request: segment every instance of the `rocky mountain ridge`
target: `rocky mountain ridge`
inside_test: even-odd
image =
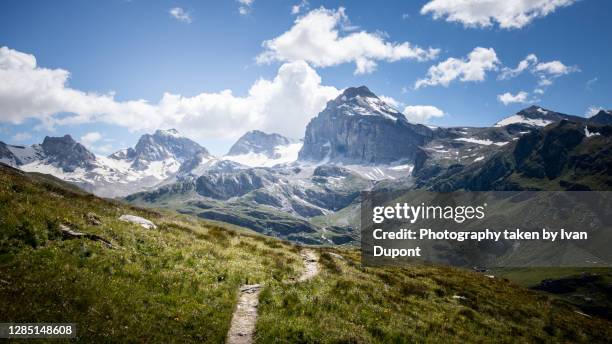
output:
[[[0,142],[0,161],[24,170],[51,174],[97,194],[108,197],[125,197],[130,202],[171,208],[210,219],[221,220],[303,243],[346,243],[356,240],[353,221],[360,192],[369,189],[418,187],[440,189],[471,188],[462,178],[472,178],[484,183],[488,174],[507,168],[505,173],[512,174],[519,164],[497,164],[500,153],[527,142],[529,138],[563,121],[580,124],[574,131],[582,131],[584,137],[602,136],[605,130],[591,128],[596,123],[608,123],[612,117],[611,111],[603,111],[590,118],[567,115],[533,105],[499,121],[493,127],[431,127],[410,123],[401,113],[385,103],[365,86],[347,89],[309,123],[303,143],[293,141],[280,135],[253,131],[246,133],[234,144],[227,156],[215,157],[202,146],[171,129],[143,135],[134,147],[121,150],[106,157],[96,156],[70,137],[46,138],[42,144],[27,147],[8,145]],[[477,173],[475,169],[489,165],[493,166]],[[573,181],[577,188],[590,184]],[[543,165],[552,164],[549,158]],[[291,228],[303,228],[296,232]]]
[[[348,88],[334,100],[328,102],[326,108],[307,125],[303,146],[299,153],[299,159],[307,161],[334,161],[361,164],[386,164],[400,160],[413,160],[419,147],[433,138],[433,130],[423,125],[410,123],[403,114],[387,104],[364,86],[354,88]]]

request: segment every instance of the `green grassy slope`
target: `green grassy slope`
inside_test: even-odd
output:
[[[226,336],[240,283],[266,282],[271,285],[295,275],[302,264],[295,248],[280,241],[221,228],[203,221],[179,216],[163,215],[78,193],[4,167],[0,168],[0,320],[15,322],[77,322],[79,336],[86,341],[171,342],[222,342]],[[110,249],[95,241],[83,240],[61,240],[59,225],[66,225],[75,230],[99,235],[111,241],[116,248]],[[159,225],[156,231],[117,220],[121,214],[133,214],[147,218]],[[90,212],[97,214],[103,223],[98,226],[88,224],[85,217]]]
[[[357,251],[338,251],[345,259],[340,259],[327,253],[322,254],[323,271],[320,276],[309,282],[284,289],[266,288],[261,295],[261,316],[257,326],[259,342],[276,342],[369,343],[373,342],[396,343],[430,342],[434,343],[467,342],[523,343],[528,342],[607,342],[612,331],[612,323],[602,319],[577,314],[573,307],[561,300],[520,287],[507,279],[486,277],[482,274],[443,267],[379,268],[362,268],[359,264]]]
[[[145,210],[66,189],[61,182],[47,180],[0,165],[0,322],[77,322],[79,339],[86,342],[224,342],[240,285],[246,283],[265,283],[261,294],[256,340],[261,343],[276,342],[452,342],[606,342],[612,335],[612,322],[598,318],[579,315],[573,306],[539,292],[529,290],[502,279],[491,279],[477,273],[442,267],[380,268],[361,268],[357,250],[318,249],[322,268],[321,274],[308,282],[289,284],[283,282],[300,274],[303,265],[297,247],[281,241],[182,215]],[[113,244],[113,249],[86,239],[62,240],[60,226],[101,236]],[[158,224],[158,229],[150,230],[117,220],[121,214],[133,214],[147,218]],[[94,212],[101,220],[100,226],[88,221],[87,214]],[[334,257],[330,252],[337,252],[345,258]]]

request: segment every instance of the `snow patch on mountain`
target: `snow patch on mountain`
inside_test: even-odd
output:
[[[467,137],[469,138],[458,138],[454,140],[456,141],[460,141],[477,144],[482,145],[492,145],[503,146],[509,143],[507,142],[495,142],[488,139],[479,139],[471,137]]]
[[[553,122],[550,120],[546,120],[538,118],[528,118],[522,115],[513,115],[503,119],[493,125],[496,127],[501,127],[506,126],[512,124],[523,124],[532,126],[543,127]],[[539,109],[537,110],[544,111],[543,114],[547,114],[549,112]]]
[[[396,121],[404,115],[395,109],[382,100],[377,97],[356,95],[353,99],[353,102],[341,104],[337,108],[341,109],[342,113],[348,116],[358,115],[365,116],[379,116],[394,121]],[[346,101],[346,96],[343,96],[342,100]]]
[[[602,135],[598,132],[593,132],[589,131],[587,125],[586,127],[585,125],[584,130],[585,135],[587,138],[599,135]]]
[[[223,157],[223,159],[235,162],[250,167],[271,167],[279,164],[283,164],[293,162],[297,160],[299,152],[303,144],[301,143],[294,143],[286,145],[281,145],[274,147],[274,153],[271,158],[270,154],[250,152],[245,154],[235,155],[227,155]]]

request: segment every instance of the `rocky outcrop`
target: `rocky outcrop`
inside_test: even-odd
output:
[[[320,161],[334,161],[371,164],[386,163],[404,159],[413,160],[419,147],[431,139],[433,135],[432,130],[426,126],[409,123],[403,114],[393,108],[380,99],[365,86],[355,88],[348,88],[335,99],[329,102],[324,110],[308,124],[305,135],[304,144],[299,154],[299,160]]]
[[[278,179],[269,172],[263,169],[247,169],[234,172],[219,172],[215,171],[204,174],[196,179],[195,184],[196,191],[199,195],[216,199],[226,200],[232,197],[241,196],[254,190],[262,188],[267,185],[276,181]]]
[[[73,230],[67,226],[63,224],[59,226],[59,230],[62,236],[63,240],[80,239],[82,238],[100,242],[105,246],[109,248],[113,248],[113,244],[106,239],[100,236],[93,234],[88,233],[84,233]]]
[[[8,145],[3,142],[0,141],[0,161],[12,166],[17,166],[21,164],[19,160],[15,155],[8,147]]]
[[[478,191],[505,190],[609,190],[612,186],[612,126],[596,126],[562,120],[556,124],[524,135],[512,145],[508,145],[482,163],[447,169],[443,174],[424,184],[417,183],[417,187],[425,187],[433,190],[446,192],[464,189]]]
[[[608,125],[612,125],[612,110],[600,110],[598,113],[588,119],[589,123],[595,124]]]
[[[72,172],[78,168],[89,168],[93,167],[96,160],[95,155],[89,151],[82,145],[74,140],[69,134],[62,137],[52,137],[46,136],[41,146],[48,162],[54,164],[67,172]]]

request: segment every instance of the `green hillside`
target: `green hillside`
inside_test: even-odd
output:
[[[263,283],[255,342],[352,343],[400,342],[607,342],[612,335],[612,322],[579,314],[574,306],[544,293],[530,290],[502,278],[489,278],[479,273],[443,267],[361,268],[358,250],[317,248],[322,271],[310,281],[287,284],[302,272],[303,264],[297,246],[238,228],[175,213],[146,210],[80,192],[51,177],[24,173],[0,164],[0,313],[4,322],[76,322],[79,339],[84,342],[194,342],[220,343],[225,340],[241,284]],[[157,229],[149,229],[117,219],[125,213],[140,216],[156,223]],[[65,229],[88,234],[88,238],[68,239]],[[96,238],[107,240],[111,247]]]

